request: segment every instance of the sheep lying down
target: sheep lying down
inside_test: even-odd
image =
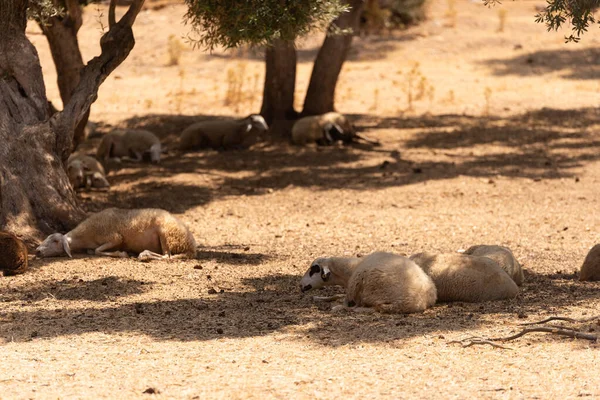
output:
[[[515,298],[519,291],[518,286],[496,261],[491,258],[459,254],[436,254],[424,252],[413,255],[409,258],[422,268],[432,279],[437,289],[438,301],[447,302],[457,301],[468,302],[481,302]]]
[[[580,272],[579,281],[600,281],[600,245],[597,244],[589,251],[581,267]]]
[[[110,208],[92,215],[82,222],[76,228],[65,234],[55,233],[48,236],[36,250],[36,256],[41,257],[53,257],[67,255],[72,258],[72,252],[85,252],[93,250],[96,255],[115,257],[128,257],[128,253],[137,254],[140,260],[171,258],[194,258],[196,254],[196,243],[194,237],[186,226],[175,217],[166,211],[159,209],[126,209]]]
[[[437,298],[435,285],[429,277],[412,261],[405,257],[394,254],[382,252],[376,252],[362,258],[343,258],[339,257],[319,258],[313,261],[310,267],[301,280],[300,285],[303,292],[325,286],[339,285],[346,288],[345,307],[355,307],[354,311],[377,311],[387,313],[412,313],[421,312],[435,304]],[[339,297],[335,295],[331,298],[322,298],[316,297],[315,300],[327,300]]]
[[[3,276],[11,276],[24,273],[28,268],[28,253],[26,245],[14,235],[8,232],[0,231],[0,271],[3,271]]]

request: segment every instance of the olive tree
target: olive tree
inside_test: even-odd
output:
[[[11,231],[31,243],[37,241],[47,232],[69,230],[83,218],[84,214],[68,181],[64,165],[72,150],[75,131],[96,99],[100,85],[127,57],[135,43],[132,26],[145,0],[133,0],[123,17],[117,22],[115,15],[116,0],[110,0],[108,16],[108,29],[100,39],[101,53],[80,69],[78,82],[71,91],[62,111],[51,115],[48,106],[44,81],[37,51],[25,34],[28,16],[45,13],[47,19],[56,16],[54,0],[0,0],[0,142],[0,229]],[[211,48],[219,45],[234,47],[243,44],[265,44],[274,39],[289,40],[333,19],[342,6],[336,1],[314,0],[287,1],[279,0],[186,0],[188,6],[187,21],[192,24],[198,44]],[[69,13],[69,2],[64,0]]]

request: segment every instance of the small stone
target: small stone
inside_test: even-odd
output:
[[[217,292],[214,288],[210,288],[209,290],[208,288],[208,294],[216,294]]]
[[[222,328],[217,328],[216,332],[219,334],[223,334],[223,332],[224,332]]]
[[[143,391],[144,394],[159,394],[160,392],[159,390],[150,387]]]
[[[193,268],[198,270],[202,270],[203,268],[203,266],[199,264],[197,266],[196,264]]]
[[[414,167],[413,169],[412,167],[412,172],[416,174],[422,173],[422,171],[423,173],[422,168],[418,167]]]
[[[517,316],[520,319],[524,319],[528,318],[528,315],[523,312],[519,312]]]

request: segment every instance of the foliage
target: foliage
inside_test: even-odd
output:
[[[536,15],[536,22],[545,24],[548,30],[557,30],[563,26],[567,22],[571,24],[572,28],[572,34],[565,37],[566,42],[578,42],[585,31],[592,25],[598,22],[594,17],[593,13],[600,5],[600,0],[547,0],[547,4],[545,10]],[[484,4],[489,5],[500,3],[500,0],[484,0]]]
[[[256,45],[265,44],[276,38],[287,40],[292,40],[307,33],[314,28],[323,29],[342,12],[347,12],[347,7],[339,0],[205,0],[185,0],[188,7],[188,11],[185,16],[185,21],[192,25],[193,35],[187,37],[194,45],[206,48],[210,50],[217,46],[231,48],[246,44]]]
[[[38,22],[42,24],[46,24],[50,18],[63,16],[65,12],[64,7],[57,7],[52,0],[29,0],[29,6],[27,10],[27,18]]]

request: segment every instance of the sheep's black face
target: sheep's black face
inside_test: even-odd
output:
[[[304,292],[308,291],[312,289],[318,289],[323,287],[329,279],[330,273],[328,267],[322,263],[327,264],[326,259],[318,259],[313,262],[308,270],[301,279],[300,286],[301,291]]]

